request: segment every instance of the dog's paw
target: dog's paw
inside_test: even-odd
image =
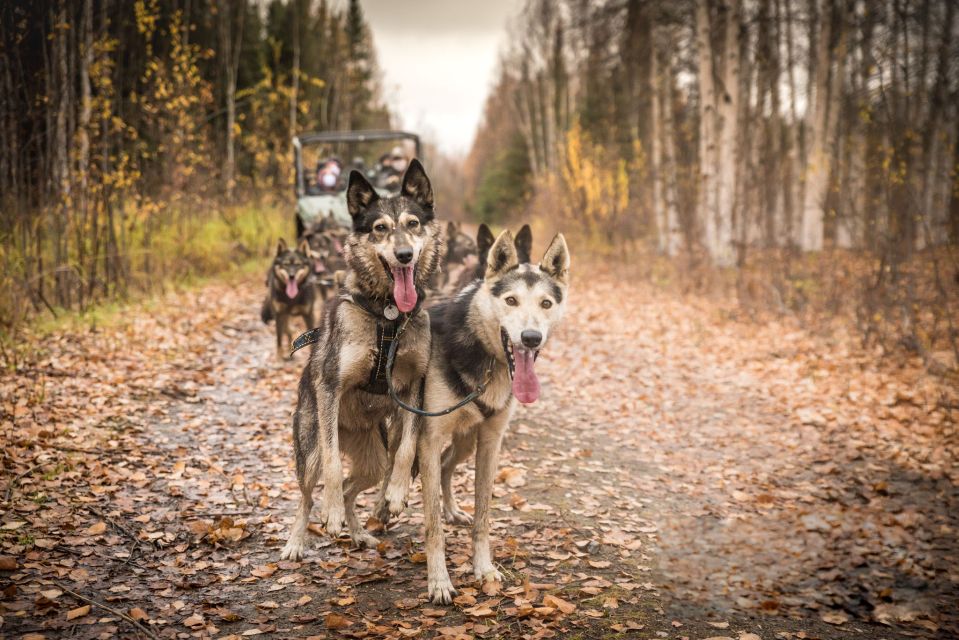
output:
[[[382,523],[384,527],[388,525],[392,518],[389,507],[384,497],[380,497],[373,508],[373,516]]]
[[[351,532],[350,537],[355,547],[360,548],[376,548],[380,541],[374,536],[363,530]]]
[[[305,536],[299,535],[292,535],[282,550],[280,556],[281,560],[298,561],[303,557],[306,545]]]
[[[456,590],[453,586],[448,574],[436,579],[430,578],[428,581],[428,590],[431,603],[448,605],[452,603],[453,599],[457,594]]]
[[[407,501],[407,492],[405,486],[399,486],[391,482],[388,486],[385,495],[385,500],[390,516],[397,516],[401,514],[406,507]]]
[[[481,564],[477,564],[474,568],[474,575],[477,581],[478,581],[482,584],[494,582],[503,582],[503,575],[491,564],[485,566]]]
[[[343,532],[345,523],[345,510],[342,504],[337,505],[332,505],[325,507],[321,513],[321,521],[328,535],[336,539]]]
[[[460,507],[454,502],[444,506],[444,518],[447,523],[458,525],[468,526],[473,524],[473,517],[468,513],[459,508]]]

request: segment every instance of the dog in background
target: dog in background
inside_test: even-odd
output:
[[[313,256],[307,240],[302,240],[297,248],[291,250],[284,239],[280,239],[266,281],[267,295],[261,308],[261,319],[265,324],[272,320],[276,322],[276,357],[281,360],[290,359],[291,355],[290,350],[293,337],[291,323],[294,317],[302,318],[307,330],[317,325],[320,306],[316,289],[312,280],[312,264]]]
[[[476,243],[470,236],[463,232],[461,222],[449,221],[446,226],[446,251],[441,262],[441,268],[435,273],[430,285],[430,290],[436,294],[436,299],[448,296],[458,291],[462,284],[470,281],[478,263],[478,252]]]
[[[346,261],[344,255],[344,244],[347,233],[334,224],[328,224],[326,219],[314,224],[305,231],[303,237],[308,242],[312,254],[314,282],[318,289],[321,300],[326,301],[335,293],[337,289],[334,279],[334,275],[337,271],[346,269]]]

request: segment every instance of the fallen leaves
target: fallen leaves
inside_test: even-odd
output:
[[[928,408],[951,393],[917,383],[911,391],[900,378],[831,354],[797,328],[775,332],[713,321],[714,306],[657,297],[623,282],[635,303],[627,313],[598,312],[603,303],[618,306],[622,293],[602,274],[572,310],[569,324],[543,354],[543,401],[517,411],[496,477],[491,512],[493,552],[507,582],[473,582],[469,529],[446,524],[450,573],[460,593],[450,608],[431,607],[426,599],[420,494],[412,491],[410,508],[389,526],[369,517],[366,528],[381,540],[374,549],[358,549],[311,523],[310,548],[301,562],[278,561],[297,498],[287,426],[300,366],[268,362],[272,337],[249,316],[259,288],[213,289],[222,305],[180,304],[196,313],[129,314],[130,330],[103,329],[52,342],[44,367],[89,372],[89,377],[47,379],[42,391],[0,372],[0,409],[7,467],[15,474],[35,468],[14,485],[0,525],[3,629],[13,638],[31,617],[53,638],[71,624],[90,625],[90,635],[115,636],[128,632],[115,614],[69,616],[76,604],[53,584],[76,586],[151,630],[228,638],[310,633],[384,638],[559,637],[600,633],[702,637],[700,627],[743,640],[759,637],[742,631],[738,609],[761,615],[768,630],[792,616],[829,631],[829,625],[898,625],[913,633],[950,634],[950,614],[929,603],[955,592],[942,558],[957,524],[946,487],[955,482],[954,411]],[[666,616],[657,609],[689,598],[713,601],[730,622]],[[471,512],[472,474],[465,467],[454,476],[454,492]],[[157,345],[129,350],[130,336],[153,335]],[[366,518],[376,497],[361,495],[358,516]],[[775,341],[786,356],[771,357],[761,350]]]
[[[842,625],[849,621],[849,616],[842,612],[832,611],[822,613],[820,617],[825,622],[835,625]]]
[[[266,578],[272,576],[278,568],[276,563],[268,563],[268,564],[257,566],[250,570],[251,575],[260,578]]]
[[[89,614],[91,610],[91,605],[85,605],[72,609],[66,613],[66,620],[74,620],[81,617],[85,616]]]
[[[573,613],[576,609],[576,605],[565,600],[555,595],[548,594],[543,597],[543,603],[545,606],[554,608],[559,610],[566,615]]]
[[[88,535],[94,536],[103,534],[107,528],[106,522],[101,521],[92,525],[86,529],[85,533]]]
[[[140,607],[134,607],[128,611],[128,615],[134,620],[138,622],[144,621],[149,619],[149,615]]]
[[[344,629],[352,625],[352,621],[341,615],[331,612],[324,617],[324,624],[327,629],[334,630]]]

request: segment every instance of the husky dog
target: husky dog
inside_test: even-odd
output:
[[[447,264],[452,263],[463,263],[467,261],[469,257],[477,255],[477,246],[474,240],[467,234],[462,231],[462,226],[459,222],[451,221],[447,223],[446,231],[447,235],[446,246],[447,248],[445,261]]]
[[[502,579],[492,562],[489,544],[489,508],[501,441],[517,400],[523,404],[537,401],[541,389],[533,367],[537,356],[546,344],[554,325],[562,318],[567,297],[570,257],[563,235],[555,236],[538,266],[528,263],[531,235],[527,229],[523,233],[519,251],[510,231],[504,231],[490,247],[483,278],[472,283],[451,300],[431,309],[432,350],[425,386],[424,408],[435,411],[452,405],[486,381],[485,391],[473,402],[447,415],[421,420],[418,437],[418,462],[422,474],[429,597],[435,603],[449,603],[456,593],[446,567],[441,512],[450,523],[473,524],[473,565],[475,577],[483,582]],[[475,506],[473,519],[458,507],[450,489],[454,468],[476,449]],[[528,260],[521,263],[521,252]]]
[[[335,272],[346,268],[346,262],[343,255],[344,249],[345,235],[332,225],[325,224],[325,220],[313,225],[305,231],[303,237],[309,244],[313,259],[313,275],[322,300],[327,300],[336,289],[333,276]]]
[[[446,251],[442,261],[441,268],[435,273],[431,283],[431,290],[447,296],[457,292],[463,285],[472,279],[478,260],[477,244],[471,237],[462,231],[461,223],[450,221],[446,227]]]
[[[346,240],[347,271],[338,296],[327,307],[316,343],[301,378],[292,429],[297,476],[301,498],[289,539],[282,552],[282,558],[297,559],[303,556],[314,487],[322,470],[324,489],[320,520],[329,535],[337,536],[345,523],[356,546],[377,544],[358,521],[353,508],[356,495],[386,477],[377,500],[377,512],[399,514],[405,506],[416,445],[413,415],[401,410],[386,393],[384,376],[387,350],[398,323],[406,323],[391,376],[393,385],[403,402],[420,402],[421,385],[429,358],[430,332],[428,315],[420,310],[425,286],[439,262],[443,241],[434,217],[432,186],[421,164],[414,159],[406,173],[399,194],[383,199],[357,170],[351,173],[346,200],[354,224]],[[352,463],[350,477],[343,481],[340,452],[347,454]]]
[[[288,359],[290,355],[290,346],[292,339],[292,328],[289,323],[293,317],[301,317],[307,329],[317,325],[319,305],[315,288],[312,283],[311,270],[313,256],[308,243],[304,239],[296,249],[289,248],[284,240],[280,238],[274,259],[267,277],[268,292],[261,309],[261,318],[264,323],[276,319],[276,351],[278,359]]]

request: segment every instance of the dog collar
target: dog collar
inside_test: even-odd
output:
[[[385,361],[387,349],[384,345],[391,342],[397,331],[397,327],[404,319],[415,317],[421,309],[425,296],[424,290],[420,287],[416,287],[417,295],[417,302],[413,310],[406,314],[400,313],[391,295],[385,300],[378,300],[359,293],[344,293],[340,299],[352,302],[375,318],[377,325],[377,355],[374,373],[379,372],[374,378],[384,383]],[[322,327],[316,327],[305,332],[296,338],[292,344],[291,355],[300,349],[315,343],[319,341]],[[385,385],[380,393],[386,393]]]
[[[385,299],[379,299],[370,297],[358,292],[348,293],[343,297],[351,301],[378,320],[383,319],[393,322],[399,321],[401,315],[407,315],[411,317],[415,317],[421,309],[425,298],[425,291],[420,287],[416,286],[417,300],[416,304],[412,310],[406,314],[402,314],[396,305],[392,296],[389,296]]]

